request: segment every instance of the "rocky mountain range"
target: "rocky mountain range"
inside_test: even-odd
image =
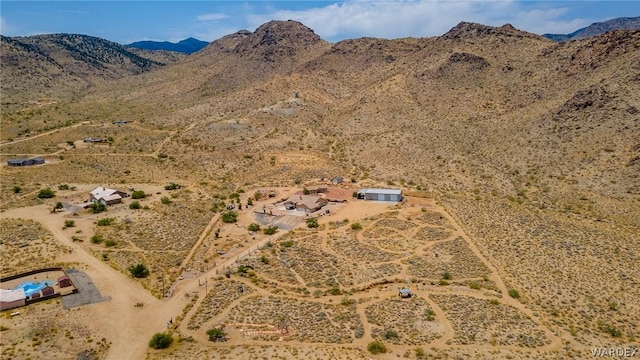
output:
[[[607,21],[594,23],[586,27],[577,30],[569,34],[544,34],[543,36],[555,41],[565,41],[582,39],[597,36],[612,30],[623,30],[636,29],[640,28],[640,17],[624,17],[609,20]]]
[[[47,36],[22,39],[2,38],[2,68],[3,116],[14,120],[22,117],[25,101],[46,97],[62,102],[73,98],[81,107],[111,99],[119,110],[108,115],[125,118],[142,105],[146,108],[145,123],[178,128],[190,124],[201,130],[174,144],[176,153],[185,154],[192,150],[187,144],[217,144],[216,148],[247,141],[247,152],[302,150],[324,154],[332,144],[332,163],[357,177],[368,176],[391,182],[407,179],[443,189],[493,191],[510,196],[527,193],[527,199],[541,206],[562,206],[542,189],[555,188],[570,202],[569,190],[589,193],[591,197],[635,199],[640,192],[638,184],[640,145],[637,141],[640,74],[640,30],[614,31],[588,39],[560,43],[507,26],[495,27],[462,22],[440,37],[394,39],[359,38],[329,44],[303,24],[293,21],[271,21],[252,32],[243,31],[218,39],[199,52],[167,63],[144,58],[119,45],[95,38],[67,35]],[[243,130],[233,133],[207,131],[218,122],[237,122]],[[3,126],[2,139],[15,138],[25,128]],[[226,166],[228,172],[239,171],[242,161]],[[34,122],[30,131],[38,131],[43,122]],[[237,154],[226,154],[230,162]],[[55,117],[45,111],[39,116]],[[49,118],[45,127],[54,126]],[[269,139],[262,136],[276,131]],[[291,102],[281,102],[296,95]]]

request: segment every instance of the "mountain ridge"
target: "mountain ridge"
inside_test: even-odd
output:
[[[607,20],[603,22],[597,22],[568,34],[543,34],[542,36],[555,41],[558,42],[583,39],[596,36],[612,30],[631,30],[640,28],[640,17],[624,17]]]
[[[210,43],[190,37],[176,43],[167,41],[149,41],[151,40],[133,42],[123,46],[147,50],[161,50],[179,52],[187,54],[191,54],[201,50]]]

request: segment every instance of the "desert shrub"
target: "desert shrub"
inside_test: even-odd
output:
[[[370,353],[375,354],[379,354],[386,353],[387,349],[383,342],[379,340],[374,340],[367,345],[367,349]]]
[[[111,239],[107,239],[104,243],[105,247],[113,247],[117,245],[117,242],[115,240]]]
[[[16,194],[21,192],[22,190],[23,189],[19,186],[13,186],[13,192]]]
[[[169,184],[164,186],[164,189],[167,190],[175,190],[181,188],[181,185],[180,185],[176,183],[171,183]]]
[[[434,321],[435,319],[435,312],[431,309],[426,309],[424,313],[426,321]]]
[[[140,209],[141,207],[140,203],[137,201],[132,201],[134,202],[130,203],[129,208],[132,209]]]
[[[102,203],[98,202],[97,202],[90,204],[90,211],[93,213],[99,213],[105,211],[106,211],[106,205]]]
[[[217,342],[226,341],[227,337],[227,333],[224,330],[224,325],[220,326],[222,327],[217,328],[215,327],[210,329],[205,332],[208,336],[209,341],[213,341]]]
[[[159,159],[164,159],[168,157],[168,155],[164,153],[160,153],[157,155]]]
[[[134,199],[141,199],[146,197],[146,195],[144,191],[140,190],[135,190],[137,191],[133,191],[131,196],[133,200]]]
[[[357,223],[352,223],[351,225],[351,229],[355,230],[359,230],[362,229],[362,225],[361,224],[356,222]]]
[[[164,349],[169,347],[173,341],[173,339],[171,335],[167,333],[158,333],[154,334],[149,343],[149,347],[153,348],[154,349]]]
[[[419,359],[423,359],[426,355],[424,349],[420,347],[419,347],[415,349],[416,358]]]
[[[303,189],[303,194],[305,195],[309,195],[310,193],[310,192],[306,187],[304,188]]]
[[[286,240],[288,241],[281,242],[280,245],[283,248],[289,248],[293,246],[294,245],[294,241],[292,240]]]
[[[515,299],[519,298],[520,296],[519,292],[515,289],[509,289],[508,292],[509,296]]]
[[[310,218],[306,220],[307,227],[310,228],[315,228],[319,227],[319,226],[318,222],[316,218]]]
[[[149,271],[145,265],[143,264],[138,264],[136,265],[132,265],[128,267],[128,269],[132,276],[138,278],[145,278],[149,275]]]
[[[278,231],[278,227],[276,226],[269,226],[263,230],[264,234],[268,235],[272,235],[276,233]]]
[[[91,240],[92,243],[97,244],[101,243],[103,240],[103,238],[101,234],[96,234],[92,236],[90,240]]]
[[[237,220],[237,216],[238,216],[237,212],[233,211],[226,211],[222,213],[221,218],[224,223],[235,223]]]
[[[477,290],[481,288],[481,285],[479,283],[473,282],[471,282],[468,284],[471,289],[473,289]]]
[[[38,193],[37,197],[43,199],[47,198],[51,198],[55,197],[55,191],[49,188],[44,188],[46,189],[41,189]]]
[[[114,218],[103,218],[99,220],[98,219],[97,225],[100,226],[108,226],[112,224],[115,220]]]
[[[166,205],[171,204],[172,200],[168,197],[165,196],[161,198],[161,203]]]
[[[58,189],[61,190],[69,190],[69,188],[70,188],[68,184],[60,184],[59,186],[58,184]]]
[[[269,258],[264,255],[263,254],[260,258],[260,261],[265,264],[269,264],[270,262]]]
[[[446,280],[450,280],[452,279],[452,275],[447,271],[445,271],[442,275],[442,279]]]
[[[251,231],[255,232],[260,230],[260,225],[256,223],[252,223],[248,226],[248,230]]]
[[[64,226],[67,227],[74,227],[75,225],[75,221],[73,220],[65,220],[64,222]]]
[[[389,329],[382,331],[381,336],[382,338],[388,340],[394,340],[398,339],[399,335],[398,334],[395,330]]]

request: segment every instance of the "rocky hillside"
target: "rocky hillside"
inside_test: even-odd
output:
[[[271,21],[252,32],[243,31],[223,37],[197,53],[165,68],[139,57],[108,57],[118,51],[85,52],[87,60],[72,73],[95,69],[92,80],[99,74],[121,79],[95,85],[79,103],[90,105],[112,98],[122,113],[109,115],[130,118],[126,109],[145,107],[145,123],[177,129],[190,125],[197,130],[180,135],[171,145],[178,156],[204,148],[226,149],[243,144],[246,153],[304,150],[320,156],[330,156],[331,163],[356,178],[371,178],[395,184],[411,181],[430,188],[523,196],[541,206],[561,207],[574,196],[572,192],[593,192],[605,197],[633,198],[638,196],[638,146],[640,95],[640,30],[615,31],[584,40],[559,43],[507,26],[495,27],[462,22],[441,37],[386,40],[371,38],[350,39],[329,45],[310,29],[295,21]],[[33,67],[50,78],[69,76],[68,64],[61,66],[54,53],[31,48]],[[229,153],[225,173],[239,172],[243,161],[233,163],[234,154]],[[211,131],[222,123],[233,123],[239,131]],[[26,73],[9,75],[14,83],[25,81]],[[115,58],[122,59],[120,72],[115,72]],[[3,138],[16,136],[5,132]]]
[[[53,34],[25,37],[0,37],[0,69],[2,76],[2,84],[3,102],[9,102],[14,98],[19,101],[28,92],[30,97],[43,98],[58,98],[61,94],[76,91],[94,84],[117,79],[145,72],[163,66],[163,63],[141,56],[116,43],[90,36],[71,34]]]

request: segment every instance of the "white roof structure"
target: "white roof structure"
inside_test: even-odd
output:
[[[26,295],[25,294],[24,289],[21,288],[16,290],[12,290],[0,289],[0,302],[4,302],[6,303],[26,299]]]
[[[362,189],[357,192],[357,193],[370,194],[385,194],[398,195],[402,195],[402,190],[400,189],[386,189],[374,188],[371,188],[367,189]]]
[[[102,187],[99,187],[90,192],[92,198],[96,199],[97,200],[103,200],[108,201],[122,198],[122,196],[120,195],[118,190],[111,189]]]

